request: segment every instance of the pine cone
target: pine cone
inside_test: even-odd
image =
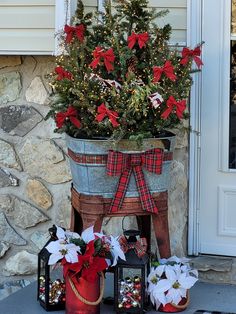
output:
[[[137,69],[137,67],[136,67],[138,62],[137,58],[134,56],[132,57],[126,61],[128,72],[131,72],[136,73]]]

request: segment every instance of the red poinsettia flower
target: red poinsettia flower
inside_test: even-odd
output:
[[[106,259],[98,256],[94,256],[96,257],[93,257],[92,261],[86,269],[85,267],[82,271],[82,276],[88,281],[94,282],[94,281],[96,278],[98,273],[107,269],[109,265],[107,264]]]
[[[77,110],[73,106],[69,106],[66,112],[58,112],[56,115],[55,119],[57,128],[62,128],[62,127],[67,120],[68,120],[78,128],[82,127],[81,126],[81,124],[77,117]]]
[[[58,65],[55,69],[55,72],[58,74],[57,79],[57,80],[61,80],[65,79],[72,80],[73,78],[72,74],[68,71],[66,71],[63,67],[59,66]]]
[[[70,270],[76,274],[81,273],[81,275],[85,280],[93,282],[95,280],[98,273],[105,270],[109,265],[107,263],[105,258],[104,257],[94,256],[95,252],[94,244],[94,240],[88,243],[86,247],[86,250],[84,254],[78,256],[78,262],[74,263],[67,263],[66,260],[61,261],[64,267],[63,268],[64,276],[66,276]]]

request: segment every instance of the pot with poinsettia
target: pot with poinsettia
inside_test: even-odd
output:
[[[147,0],[114,1],[116,8],[115,13],[111,6],[111,1],[105,1],[104,12],[93,13],[84,13],[83,3],[79,0],[76,13],[70,24],[65,26],[62,36],[64,43],[65,53],[57,57],[57,65],[50,81],[54,95],[48,117],[54,117],[56,124],[56,132],[67,134],[66,138],[72,173],[74,187],[79,193],[100,195],[105,198],[114,198],[109,210],[116,211],[122,206],[124,197],[139,197],[144,210],[157,214],[157,208],[150,194],[168,190],[170,164],[174,147],[174,135],[169,130],[181,125],[184,119],[188,117],[187,101],[192,82],[191,73],[193,64],[200,68],[202,64],[200,57],[201,44],[194,49],[185,48],[181,49],[168,46],[171,30],[170,24],[160,28],[155,23],[155,19],[166,15],[166,11],[157,12],[149,9]],[[125,189],[120,192],[119,178],[121,182],[126,177]],[[141,186],[145,186],[145,192],[141,191]],[[150,202],[145,202],[145,194]],[[108,160],[113,161],[108,166]],[[122,195],[120,200],[117,194]],[[113,203],[120,204],[114,207]],[[109,168],[112,163],[114,168]]]
[[[59,263],[63,266],[63,274],[65,279],[66,289],[66,314],[100,314],[100,309],[99,305],[103,297],[104,285],[104,271],[110,266],[115,266],[118,258],[125,259],[125,256],[119,244],[118,237],[108,236],[101,233],[94,232],[94,228],[90,227],[83,231],[81,235],[74,232],[64,230],[64,229],[56,225],[56,240],[50,242],[45,248],[50,254],[48,262],[49,265],[53,265]]]
[[[185,310],[189,304],[190,301],[189,290],[196,282],[198,279],[198,274],[197,270],[191,268],[189,264],[190,259],[184,258],[180,258],[173,256],[167,259],[162,259],[157,262],[153,262],[150,274],[149,274],[147,279],[148,283],[148,287],[147,291],[150,296],[150,300],[158,311],[171,313],[174,312],[179,312]]]

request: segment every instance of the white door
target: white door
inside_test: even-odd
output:
[[[205,254],[210,254],[236,256],[236,49],[236,35],[234,38],[231,26],[231,0],[202,0],[202,38],[205,43],[203,47],[203,59],[204,65],[202,69],[202,93],[200,113],[200,153],[199,194],[199,252]],[[235,61],[231,55],[235,49]],[[232,0],[235,4],[236,10],[236,1]],[[235,65],[231,65],[233,60]],[[231,101],[234,96],[235,100]],[[234,73],[231,73],[231,68]]]

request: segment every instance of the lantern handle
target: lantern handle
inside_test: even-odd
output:
[[[101,301],[103,296],[104,290],[105,281],[103,272],[100,273],[101,277],[101,281],[100,294],[97,300],[95,301],[91,301],[87,300],[82,296],[80,294],[76,288],[73,282],[69,276],[67,277],[71,286],[72,289],[76,296],[79,300],[87,305],[98,305]]]
[[[123,215],[122,224],[122,228],[124,235],[125,233],[126,232],[127,232],[124,227],[124,222],[125,218],[130,216],[132,215],[125,215],[124,217]],[[132,229],[133,233],[135,230],[137,232],[136,236],[138,236],[143,233],[141,231],[143,230],[136,230]],[[135,216],[137,220],[141,221],[141,220],[140,216],[135,215]],[[127,235],[129,235],[128,233]],[[141,227],[141,224],[140,225]]]

